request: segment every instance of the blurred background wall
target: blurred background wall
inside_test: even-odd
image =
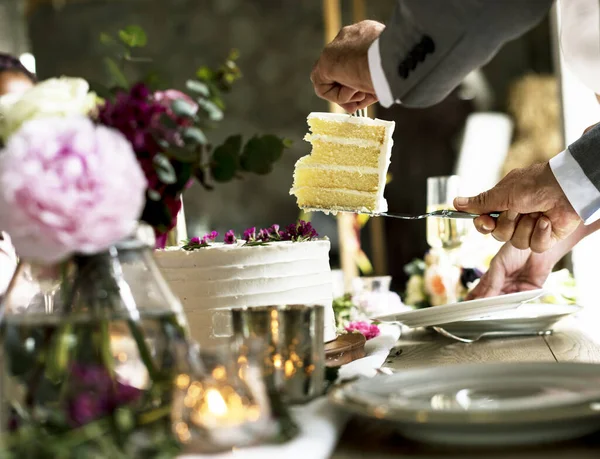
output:
[[[5,51],[20,54],[30,51],[35,57],[38,75],[42,78],[63,74],[81,76],[93,81],[103,81],[106,77],[102,61],[103,51],[99,38],[100,32],[114,32],[128,24],[138,24],[148,32],[149,42],[144,54],[154,60],[143,69],[156,71],[162,80],[180,86],[202,64],[218,64],[233,47],[240,50],[239,65],[244,75],[227,99],[228,105],[225,120],[211,136],[217,142],[232,133],[250,134],[272,132],[294,140],[293,146],[270,175],[218,186],[214,191],[208,192],[195,185],[184,198],[189,234],[194,236],[212,228],[222,232],[230,228],[241,230],[248,226],[266,226],[275,222],[287,224],[299,216],[294,198],[288,195],[295,161],[310,150],[302,138],[307,130],[305,118],[312,111],[326,111],[328,106],[313,94],[309,73],[323,46],[324,29],[321,0],[22,0],[0,0],[0,47]],[[452,174],[455,168],[461,135],[468,115],[478,110],[506,111],[509,86],[528,73],[552,74],[549,22],[545,20],[531,32],[505,46],[483,70],[483,82],[492,91],[486,96],[478,95],[476,88],[464,85],[435,107],[413,110],[397,106],[387,110],[377,107],[377,117],[396,120],[394,155],[390,171],[393,177],[385,192],[391,210],[420,213],[425,210],[425,181],[428,176]],[[387,220],[385,226],[389,272],[394,276],[394,288],[402,290],[405,280],[402,267],[415,257],[422,257],[427,250],[424,221],[411,223]],[[318,229],[333,240],[332,265],[336,266],[337,235],[334,218],[315,213],[313,220]],[[368,17],[385,21],[392,11],[394,0],[367,1]],[[342,0],[344,23],[351,22],[351,0]],[[365,250],[370,254],[368,226],[361,234]]]

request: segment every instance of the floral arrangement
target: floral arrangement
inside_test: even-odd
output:
[[[430,307],[464,300],[469,290],[483,274],[478,268],[459,266],[452,262],[441,253],[432,250],[422,259],[416,259],[404,267],[406,273],[409,277],[403,297],[403,303],[419,308]]]
[[[381,333],[377,322],[368,320],[366,312],[353,300],[352,294],[348,293],[338,298],[333,299],[333,307],[335,320],[338,333],[360,333],[364,335],[367,340],[377,337]]]
[[[118,59],[106,58],[107,67],[112,77],[112,89],[98,88],[106,100],[99,107],[96,118],[99,123],[119,130],[130,142],[148,181],[145,206],[141,219],[156,229],[157,247],[164,248],[167,233],[176,225],[177,215],[181,208],[181,195],[196,179],[206,190],[212,190],[215,184],[242,178],[245,173],[264,175],[272,171],[274,165],[290,142],[273,135],[255,135],[244,143],[241,135],[228,136],[221,145],[212,145],[206,133],[224,118],[225,103],[223,97],[242,75],[236,63],[238,52],[233,50],[224,64],[215,69],[204,66],[198,69],[194,78],[187,81],[185,91],[170,89],[152,90],[150,84],[141,81],[130,84],[123,69],[129,64],[146,60],[135,56],[135,51],[146,46],[147,38],[143,30],[136,26],[128,26],[115,37],[103,34],[101,40],[118,55]]]
[[[130,85],[117,62],[106,58],[117,86],[101,94],[93,91],[84,79],[63,77],[43,81],[24,93],[0,98],[0,228],[8,232],[21,260],[13,281],[3,301],[2,346],[3,395],[10,432],[0,443],[2,457],[68,458],[75,457],[175,457],[180,445],[172,430],[173,384],[185,358],[192,358],[186,328],[176,307],[171,309],[160,285],[151,284],[151,257],[144,257],[122,241],[138,243],[132,236],[146,221],[160,238],[175,224],[182,193],[194,179],[210,190],[213,182],[227,182],[247,172],[266,175],[281,155],[287,142],[274,136],[255,136],[243,144],[241,136],[232,136],[213,149],[204,132],[223,117],[222,95],[240,75],[233,54],[219,70],[201,68],[187,86],[189,94],[171,89],[155,90],[142,81]],[[103,36],[103,42],[118,48],[121,65],[137,61],[131,53],[146,44],[146,36],[138,26],[121,30],[116,38]],[[14,286],[26,281],[38,293],[22,303],[16,298]],[[135,290],[148,286],[156,289],[139,301]],[[126,362],[129,368],[127,377],[116,369]],[[114,354],[115,346],[127,346],[128,351]],[[217,234],[209,234],[203,240],[208,244]],[[136,270],[128,279],[126,269]]]
[[[319,238],[318,232],[314,229],[310,222],[301,220],[296,223],[289,225],[283,229],[279,225],[275,224],[267,228],[258,230],[254,227],[246,229],[241,237],[237,236],[232,229],[226,232],[224,238],[224,244],[229,245],[235,244],[240,240],[246,241],[242,246],[252,246],[263,245],[274,242],[283,241],[302,242],[315,240]],[[182,247],[185,250],[190,251],[210,246],[216,239],[220,235],[215,230],[200,237],[193,237],[186,241]]]

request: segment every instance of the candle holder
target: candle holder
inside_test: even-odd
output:
[[[185,448],[185,454],[208,454],[226,451],[235,448],[254,445],[272,437],[276,432],[277,426],[272,414],[269,397],[262,376],[259,361],[264,352],[261,343],[254,341],[242,346],[225,345],[213,348],[209,351],[196,352],[195,364],[185,373],[181,373],[176,377],[172,418],[174,433]]]
[[[315,305],[285,305],[281,306],[273,306],[232,309],[232,323],[234,339],[244,342],[250,339],[260,338],[265,341],[266,349],[262,361],[262,370],[268,389],[279,393],[283,402],[292,404],[297,403],[304,403],[322,395],[324,388],[324,307]]]

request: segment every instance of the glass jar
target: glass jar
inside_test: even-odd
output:
[[[136,235],[98,254],[76,255],[56,266],[42,266],[21,260],[2,303],[1,336],[2,406],[1,428],[5,444],[0,446],[17,457],[45,458],[114,457],[175,457],[180,446],[173,434],[171,418],[175,378],[185,366],[190,347],[186,322],[179,302],[169,289],[153,259],[154,240],[151,228],[141,225]]]

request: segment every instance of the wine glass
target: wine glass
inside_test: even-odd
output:
[[[461,219],[431,218],[427,218],[427,241],[430,246],[435,249],[442,249],[446,251],[453,251],[461,246],[468,234],[470,221]],[[453,201],[460,193],[460,177],[455,175],[447,176],[431,177],[427,179],[427,212],[445,209],[454,209]]]

